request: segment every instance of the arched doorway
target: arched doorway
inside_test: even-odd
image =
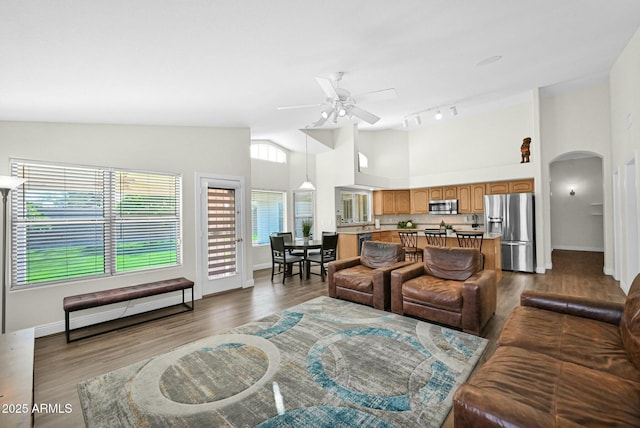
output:
[[[551,250],[572,251],[584,251],[600,253],[604,253],[605,248],[604,231],[604,195],[603,158],[597,154],[590,152],[569,152],[556,157],[549,165],[550,189],[550,218]]]

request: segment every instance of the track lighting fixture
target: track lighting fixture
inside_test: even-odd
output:
[[[409,124],[409,120],[414,120],[417,125],[422,125],[421,114],[435,111],[434,118],[436,120],[441,120],[443,117],[442,109],[450,108],[449,109],[452,116],[457,116],[458,112],[457,110],[457,106],[453,104],[447,104],[443,105],[432,107],[418,111],[404,117],[402,124],[403,128],[407,128]]]
[[[422,123],[421,118],[418,114],[415,118],[416,125],[421,125]]]
[[[403,128],[405,128],[405,130],[408,126],[408,120],[405,118],[403,121]]]
[[[440,110],[437,110],[436,115],[435,113],[434,117],[436,120],[441,120],[443,116]]]
[[[455,105],[454,105],[450,107],[451,115],[453,116],[457,116],[458,112],[457,113],[457,109]]]

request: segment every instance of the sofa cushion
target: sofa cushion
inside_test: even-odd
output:
[[[538,352],[565,361],[577,364],[624,378],[640,382],[640,371],[631,362],[623,346],[622,340],[618,326],[611,324],[593,320],[525,306],[519,306],[514,309],[505,323],[501,334],[497,341],[497,346],[513,346]]]
[[[501,346],[487,362],[464,384],[455,392],[454,400],[455,426],[478,426],[491,427],[516,426],[539,427],[571,427],[640,426],[640,384],[606,373],[556,359],[546,355],[517,347]]]
[[[482,269],[482,255],[480,251],[472,248],[445,247],[440,247],[426,246],[424,253],[424,257],[425,269],[428,274],[444,279],[460,281],[465,281],[475,273]]]
[[[403,299],[423,304],[438,308],[456,312],[460,312],[462,308],[462,292],[461,294],[462,283],[458,281],[452,281],[430,276],[422,275],[407,281],[402,284],[402,291]]]
[[[405,259],[404,249],[400,245],[391,243],[386,243],[374,241],[365,241],[363,244],[361,254],[361,264],[372,269],[376,269],[392,265]]]
[[[640,275],[637,275],[633,282],[626,300],[623,314],[620,325],[620,332],[625,349],[630,359],[639,370],[640,368]]]
[[[362,265],[357,265],[352,267],[340,270],[334,274],[334,281],[336,286],[355,290],[363,292],[372,293],[373,287],[373,280],[372,269]]]

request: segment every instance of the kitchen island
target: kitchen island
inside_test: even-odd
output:
[[[339,232],[338,255],[338,259],[343,259],[358,256],[358,244],[363,234],[371,234],[371,239],[377,241],[397,243],[401,243],[398,232],[405,231],[411,231],[416,229],[389,229],[385,230],[371,230]],[[483,242],[481,251],[484,256],[484,263],[485,269],[490,269],[495,270],[498,282],[502,277],[502,264],[501,241],[501,235],[484,233],[483,238]],[[457,237],[454,232],[452,235],[447,236],[447,247],[459,247]],[[418,233],[418,247],[423,248],[427,245],[423,230],[416,230]]]

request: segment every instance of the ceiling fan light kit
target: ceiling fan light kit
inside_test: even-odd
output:
[[[324,104],[314,105],[282,106],[277,109],[282,110],[320,106],[324,107],[321,111],[320,118],[311,125],[315,128],[324,125],[328,119],[333,123],[336,124],[339,117],[346,117],[349,119],[358,119],[372,125],[379,121],[380,117],[356,105],[356,97],[352,96],[349,91],[339,86],[339,83],[344,75],[343,71],[331,74],[330,78],[316,77],[316,80],[326,96]],[[397,95],[394,88],[378,90],[362,94],[363,99],[370,95],[377,98],[388,96],[394,97]]]

